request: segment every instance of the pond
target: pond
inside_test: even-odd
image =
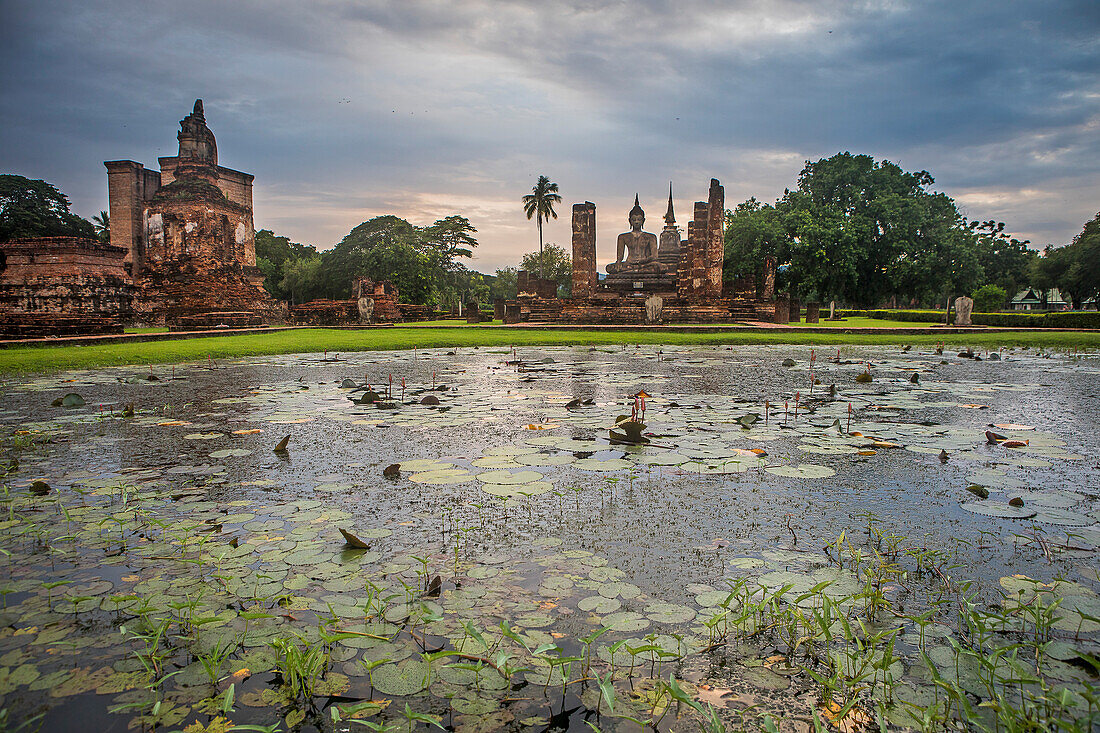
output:
[[[1100,358],[1020,349],[979,353],[900,347],[646,347],[437,350],[263,357],[142,369],[113,368],[5,381],[0,402],[5,476],[0,542],[0,729],[83,730],[406,730],[772,730],[1021,727],[1028,723],[1087,731],[1099,721],[1100,621],[1098,437]]]

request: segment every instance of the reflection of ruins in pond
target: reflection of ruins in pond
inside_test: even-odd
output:
[[[596,269],[596,206],[591,201],[573,205],[572,290],[570,298],[556,299],[556,288],[521,271],[517,300],[505,305],[506,321],[550,321],[586,323],[728,322],[738,320],[786,320],[787,309],[783,300],[776,300],[774,289],[775,263],[769,259],[759,264],[757,273],[731,283],[723,283],[725,211],[724,190],[718,180],[712,178],[706,202],[696,202],[685,240],[676,224],[671,185],[661,238],[644,230],[645,214],[638,195],[628,215],[630,230],[617,236],[615,261],[606,266],[607,275],[601,280]]]

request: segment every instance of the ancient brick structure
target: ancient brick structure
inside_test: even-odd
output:
[[[368,278],[361,278],[354,280],[351,288],[356,297],[346,300],[315,300],[290,307],[288,321],[294,325],[335,326],[360,325],[403,322],[424,321],[433,317],[433,312],[428,306],[400,303],[398,288],[388,281],[374,281]]]
[[[548,299],[556,297],[558,286],[556,281],[549,279],[541,279],[525,270],[520,270],[517,274],[517,293],[520,298],[527,297],[544,298]]]
[[[123,321],[130,312],[134,290],[123,264],[126,250],[94,240],[72,237],[54,237],[16,240],[0,244],[0,334],[7,336],[35,336],[122,333]]]
[[[201,100],[196,101],[193,112],[180,122],[178,156],[159,158],[161,172],[151,171],[134,161],[106,161],[111,221],[111,243],[126,250],[126,262],[138,291],[133,304],[133,319],[151,323],[167,323],[173,328],[281,322],[285,317],[285,304],[274,301],[262,287],[263,277],[256,265],[252,199],[252,175],[218,165],[216,140],[206,123]]]
[[[707,201],[695,203],[685,239],[681,240],[675,221],[671,186],[664,225],[659,238],[643,230],[645,216],[637,198],[628,216],[632,230],[619,235],[616,245],[616,261],[607,266],[608,277],[601,282],[596,271],[596,206],[590,202],[574,204],[572,222],[573,276],[571,297],[556,299],[552,282],[544,284],[522,271],[518,277],[518,297],[504,306],[505,322],[532,321],[591,324],[641,324],[654,322],[727,322],[735,320],[776,320],[773,261],[762,262],[762,272],[727,285],[723,281],[724,243],[724,189],[716,178],[711,180]]]
[[[596,267],[596,206],[591,202],[573,204],[572,215],[572,296],[577,297],[589,296],[594,293],[598,284],[598,276]]]

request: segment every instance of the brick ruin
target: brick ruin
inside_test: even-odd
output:
[[[120,333],[131,310],[135,289],[124,265],[125,249],[93,240],[77,237],[49,237],[15,240],[0,244],[0,336],[30,337]]]
[[[192,113],[180,121],[178,155],[159,158],[160,171],[146,170],[141,163],[127,160],[107,161],[111,244],[126,251],[124,261],[135,287],[131,317],[133,321],[186,329],[220,326],[243,326],[282,322],[286,316],[286,305],[273,299],[263,287],[263,275],[256,266],[252,194],[253,175],[218,165],[216,140],[205,119],[202,101],[196,100]]]
[[[608,275],[601,281],[596,267],[596,206],[593,202],[576,203],[572,209],[572,290],[569,298],[556,298],[556,289],[521,271],[517,299],[501,304],[505,322],[548,322],[582,324],[713,323],[743,320],[775,322],[777,318],[774,260],[762,262],[759,272],[731,283],[723,283],[725,205],[723,188],[717,179],[711,180],[707,201],[695,203],[687,237],[682,240],[675,222],[671,188],[665,222],[659,239],[640,230],[645,216],[637,200],[630,215],[632,231],[620,235],[617,261],[608,266]]]
[[[288,322],[296,325],[329,326],[364,325],[429,320],[434,314],[428,306],[400,303],[398,288],[388,281],[374,281],[368,278],[360,278],[352,282],[352,289],[355,297],[345,300],[315,300],[290,307]]]

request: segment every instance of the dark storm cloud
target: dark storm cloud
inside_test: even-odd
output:
[[[600,205],[601,256],[637,190],[652,210],[670,178],[676,180],[682,220],[711,175],[724,179],[730,204],[752,195],[772,200],[795,181],[803,161],[850,149],[930,171],[972,218],[998,218],[1038,243],[1066,242],[1100,206],[1097,162],[1100,157],[1100,4],[1093,2],[702,2],[489,2],[485,0],[377,2],[9,2],[0,5],[0,53],[7,81],[0,103],[0,168],[57,182],[86,216],[105,207],[104,159],[132,158],[150,165],[174,149],[175,124],[202,95],[224,164],[257,174],[257,224],[327,247],[365,217],[394,211],[422,224],[460,210],[480,228],[482,268],[513,263],[535,240],[515,202],[541,172],[560,182],[566,205],[549,238],[568,243],[568,203],[589,198]]]

